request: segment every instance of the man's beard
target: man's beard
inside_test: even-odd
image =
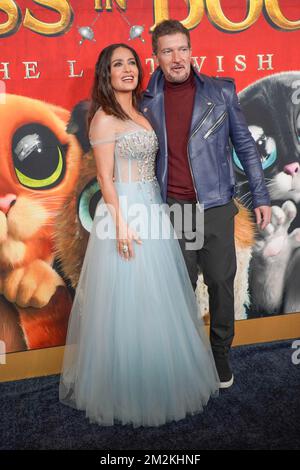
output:
[[[169,73],[167,79],[169,82],[176,83],[181,83],[187,80],[189,76],[189,71],[185,71],[184,75],[180,76],[172,75],[174,74]]]

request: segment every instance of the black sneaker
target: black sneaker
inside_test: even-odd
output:
[[[231,379],[227,381],[220,381],[219,388],[224,389],[224,388],[228,388],[232,386],[234,381],[234,376],[232,373]]]
[[[219,388],[228,388],[233,385],[234,377],[230,367],[229,361],[227,355],[215,354],[214,353],[214,357],[217,371],[219,376],[220,382]]]

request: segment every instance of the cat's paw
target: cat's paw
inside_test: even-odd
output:
[[[297,213],[297,209],[295,205],[292,201],[285,201],[281,207],[277,206],[272,206],[272,210],[271,221],[264,230],[259,230],[259,237],[254,246],[254,253],[259,254],[266,259],[271,259],[287,253],[300,246],[300,229],[295,229],[292,233],[288,234],[288,230]]]
[[[36,260],[27,266],[16,269],[13,270],[2,279],[2,292],[8,301],[15,303],[21,307],[30,307],[41,308],[47,305],[59,285],[65,285],[64,282],[57,272],[48,264],[42,260]]]

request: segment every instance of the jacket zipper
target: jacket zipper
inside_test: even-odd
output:
[[[214,108],[215,106],[215,104],[211,104],[210,107],[205,114],[198,126],[193,133],[189,138],[187,144],[187,150],[188,160],[190,171],[192,177],[193,185],[197,201],[197,205],[201,204],[200,203],[198,198],[198,194],[196,189],[194,177],[191,165],[190,158],[189,150],[188,146],[191,139],[196,133],[204,123],[207,118]]]
[[[226,118],[227,114],[226,110],[218,119],[214,124],[206,133],[204,136],[204,139],[207,139],[222,123]]]

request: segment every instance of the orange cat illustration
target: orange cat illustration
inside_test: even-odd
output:
[[[54,267],[54,242],[55,220],[63,205],[75,186],[78,178],[82,149],[76,137],[66,130],[71,112],[60,107],[38,100],[7,93],[5,103],[0,105],[0,155],[0,278],[1,310],[5,312],[6,323],[1,322],[0,333],[9,339],[9,350],[46,346],[63,341],[67,322],[63,320],[59,335],[55,332],[52,337],[49,304],[51,299],[51,311],[56,310],[56,317],[60,316],[67,319],[70,307],[70,298],[63,295],[64,300],[58,309],[57,287],[61,286],[67,291],[64,280]],[[56,323],[62,321],[53,318],[52,326],[56,331]],[[19,328],[19,340],[12,338]],[[34,328],[29,327],[33,320]],[[40,326],[45,322],[45,328]],[[9,314],[10,309],[14,312]]]

